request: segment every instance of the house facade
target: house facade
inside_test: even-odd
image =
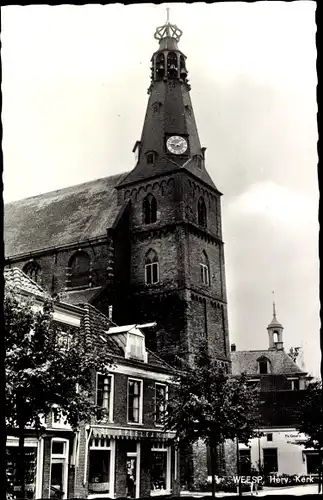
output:
[[[119,328],[90,304],[71,305],[60,302],[54,303],[53,320],[61,325],[62,338],[66,340],[75,328],[80,329],[90,343],[100,341],[113,360],[108,376],[97,373],[93,374],[93,397],[96,403],[105,409],[105,418],[100,421],[83,422],[75,433],[56,408],[43,420],[44,429],[38,434],[34,428],[27,429],[25,440],[26,456],[26,479],[28,498],[98,498],[135,497],[176,494],[179,490],[179,462],[173,433],[164,431],[162,418],[170,389],[173,370],[156,355],[146,349],[144,331],[146,326],[150,328],[154,325],[125,325]],[[19,269],[15,268],[5,272],[6,283],[15,281],[20,293],[33,298],[34,307],[40,307],[46,295],[37,284],[33,282]],[[9,489],[14,495],[18,487],[15,476],[15,465],[17,460],[18,438],[14,429],[8,429],[7,446],[7,473]]]
[[[246,447],[243,443],[239,443],[239,450],[242,475],[249,475],[251,466],[257,470],[261,469],[266,477],[271,474],[303,475],[316,473],[318,464],[318,454],[312,449],[305,449],[306,436],[298,431],[299,420],[297,411],[304,395],[304,391],[311,377],[301,368],[297,364],[284,349],[283,338],[283,327],[276,317],[275,303],[273,309],[273,318],[267,328],[269,343],[268,350],[237,351],[235,345],[231,344],[232,374],[237,375],[245,372],[249,378],[249,383],[258,387],[260,391],[260,426],[261,437],[253,438]]]

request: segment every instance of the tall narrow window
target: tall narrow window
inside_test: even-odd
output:
[[[97,384],[96,399],[97,405],[103,408],[107,411],[108,416],[110,417],[111,408],[112,404],[111,397],[112,399],[112,376],[109,375],[107,376],[99,374],[97,376]]]
[[[164,77],[165,73],[165,60],[164,55],[163,53],[159,53],[156,57],[156,79],[161,79]]]
[[[210,284],[209,271],[209,263],[207,255],[205,251],[203,251],[202,254],[202,260],[200,264],[200,280],[203,285],[208,285]]]
[[[143,201],[143,220],[145,224],[148,224],[156,222],[157,218],[157,202],[155,198],[152,194],[148,194]]]
[[[155,421],[156,425],[162,425],[164,421],[164,417],[166,409],[166,395],[167,387],[165,384],[157,383],[155,385]]]
[[[205,203],[203,198],[201,196],[198,201],[198,224],[204,227],[206,227],[207,223],[207,212]]]
[[[71,258],[69,262],[69,268],[70,274],[68,284],[70,287],[85,286],[89,286],[90,278],[90,258],[86,252],[81,251],[74,254]]]
[[[128,422],[135,423],[141,423],[142,415],[141,416],[142,410],[142,400],[141,402],[142,394],[142,381],[133,379],[128,379]]]
[[[146,253],[145,264],[145,282],[147,285],[151,284],[155,284],[159,282],[159,265],[157,253],[153,250],[151,248],[147,254]]]
[[[176,78],[178,75],[178,62],[176,53],[172,52],[171,51],[168,55],[167,60],[167,76],[170,78]]]
[[[33,261],[31,262],[29,262],[24,266],[23,271],[26,274],[31,278],[34,282],[39,283],[41,278],[41,268],[39,264],[37,262]]]

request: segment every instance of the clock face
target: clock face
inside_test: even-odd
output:
[[[188,147],[186,139],[180,136],[172,136],[167,139],[167,140],[166,144],[169,151],[174,154],[184,154]]]

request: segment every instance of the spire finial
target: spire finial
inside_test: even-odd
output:
[[[169,24],[169,16],[170,8],[168,7],[166,8],[167,14],[167,24]]]
[[[159,41],[165,38],[174,38],[177,42],[179,41],[181,36],[182,36],[182,31],[174,24],[170,24],[169,18],[170,16],[170,8],[168,7],[166,8],[167,14],[167,18],[166,23],[162,26],[156,28],[156,31],[154,35],[155,39],[159,40]]]
[[[276,320],[276,309],[275,302],[274,291],[272,291],[273,297],[273,316]]]

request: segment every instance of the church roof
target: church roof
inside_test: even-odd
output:
[[[285,351],[281,350],[251,350],[249,351],[239,351],[231,352],[232,370],[232,375],[238,375],[245,371],[249,375],[259,375],[258,366],[258,358],[267,358],[270,362],[271,367],[270,372],[272,374],[290,375],[304,373]]]
[[[113,188],[128,174],[122,173],[35,196],[5,204],[4,211],[4,231],[5,253],[6,257],[17,255],[52,247],[58,247],[75,242],[79,242],[106,234],[106,229],[112,226],[118,213],[117,200],[117,191]]]

